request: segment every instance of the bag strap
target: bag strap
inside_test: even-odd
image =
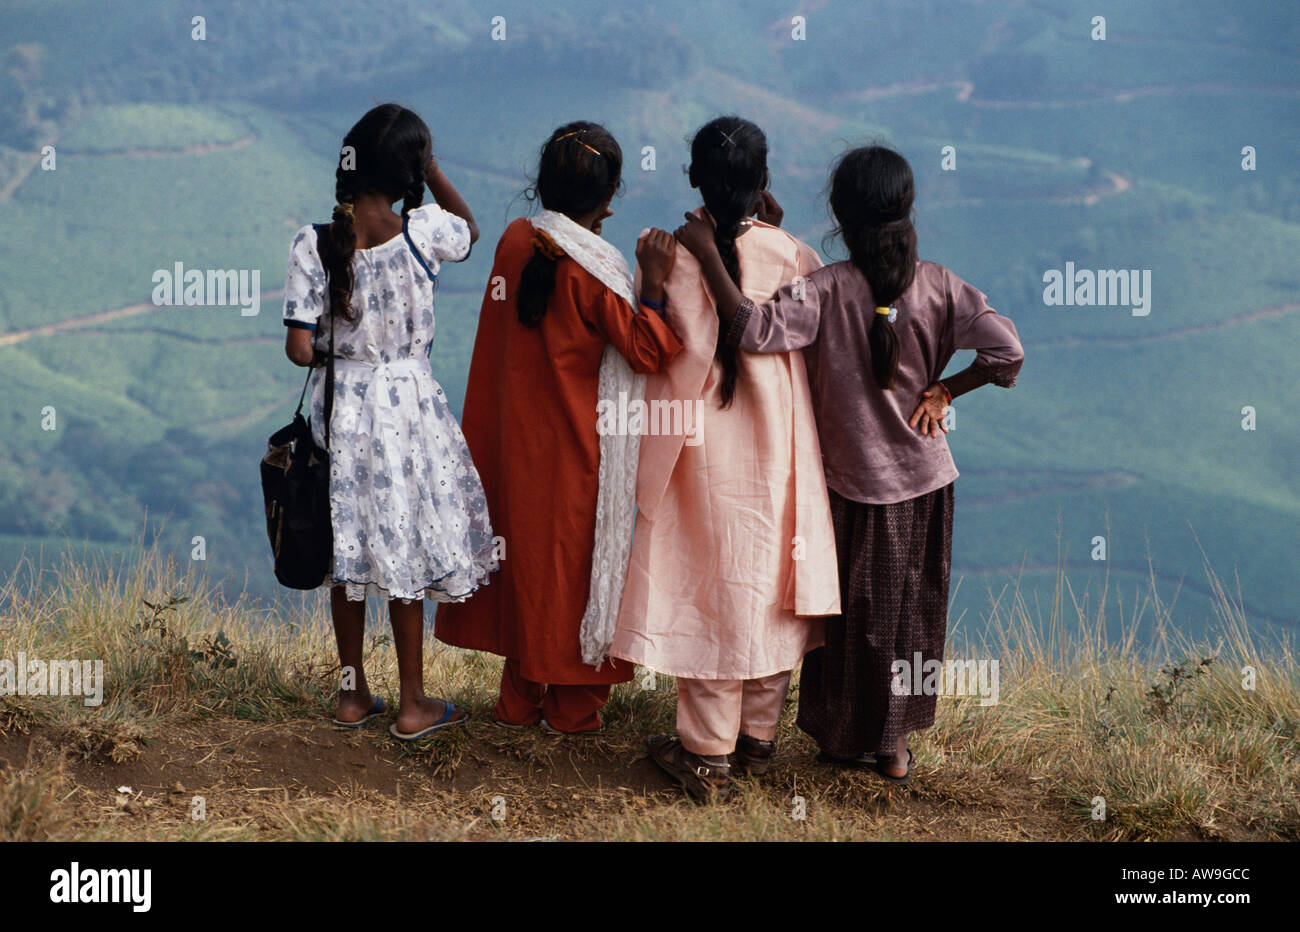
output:
[[[431,271],[427,263],[416,246],[409,232],[408,226],[409,216],[403,216],[402,225],[402,229],[403,235],[410,250],[430,281],[437,282],[437,275]]]
[[[312,375],[311,367],[308,366],[309,370],[302,389],[300,395],[295,412],[295,417],[301,414],[305,398],[305,394]]]
[[[334,332],[335,311],[331,306],[329,310],[330,320],[330,328],[329,349],[326,366],[326,377],[324,407],[326,445],[325,450],[327,455],[332,453],[331,437],[331,427],[335,396],[335,355]],[[320,252],[320,242],[322,238],[328,240],[330,233],[330,224],[317,224],[313,226],[316,231],[318,243],[318,255]],[[326,266],[326,279],[328,284],[329,274]]]

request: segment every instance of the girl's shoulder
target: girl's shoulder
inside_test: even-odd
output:
[[[737,242],[742,245],[748,239],[751,245],[761,245],[767,249],[793,257],[814,251],[809,246],[785,230],[754,218],[751,230],[746,234],[738,238]]]
[[[941,264],[926,260],[917,260],[916,271],[914,279],[914,286],[945,289],[949,281],[956,277],[951,271]]]
[[[506,257],[516,254],[520,254],[526,251],[531,252],[531,241],[534,230],[527,217],[519,217],[509,223],[499,239],[496,250],[498,258]]]
[[[435,202],[431,202],[407,211],[408,227],[435,227],[458,222],[465,223],[462,219],[447,211]]]
[[[936,262],[921,260],[917,262],[917,271],[912,288],[920,292],[946,296],[954,295],[972,287],[963,279],[949,268]]]
[[[929,279],[939,278],[956,277],[954,273],[945,266],[939,263],[927,260],[918,259],[917,264],[917,277],[925,277]]]
[[[530,242],[534,232],[531,221],[526,217],[519,217],[512,221],[507,226],[501,237],[501,242],[517,242],[521,241]]]
[[[425,222],[441,218],[449,213],[436,202],[427,202],[411,209],[407,213],[410,222]]]
[[[291,240],[292,248],[296,248],[305,243],[315,250],[317,237],[315,224],[309,223],[302,226],[296,231]]]
[[[823,266],[823,260],[815,249],[786,231],[761,221],[755,220],[750,230],[737,239],[737,246],[747,277],[762,276],[765,272],[779,280],[782,285],[796,278],[805,279]]]
[[[308,224],[299,228],[291,239],[290,254],[292,259],[302,264],[313,263],[318,266],[322,264],[319,254],[317,230],[314,224]]]
[[[837,291],[842,290],[855,291],[868,287],[865,276],[850,260],[841,260],[826,264],[810,273],[807,278],[825,291]]]
[[[472,245],[468,223],[462,218],[446,210],[436,203],[430,203],[411,209],[406,216],[406,230],[428,262],[430,256],[440,261],[461,261],[468,257]]]

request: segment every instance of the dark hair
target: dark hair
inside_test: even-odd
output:
[[[873,145],[850,150],[841,157],[833,170],[829,201],[837,226],[831,233],[842,237],[852,262],[868,280],[875,306],[888,307],[912,285],[917,261],[917,235],[911,217],[915,195],[913,173],[905,157],[886,147]],[[899,341],[893,326],[886,315],[873,313],[868,338],[871,355],[870,364],[876,383],[884,390],[891,389],[899,364]]]
[[[355,220],[346,205],[353,205],[359,193],[378,192],[392,199],[403,198],[402,217],[423,202],[425,171],[432,154],[432,141],[427,125],[412,111],[392,102],[372,108],[349,131],[343,141],[336,176],[335,198],[337,202],[322,258],[327,273],[331,311],[352,322],[359,318],[360,310],[351,306],[353,283],[352,262],[356,248]]]
[[[586,121],[576,121],[557,127],[541,149],[537,179],[524,195],[529,201],[540,200],[542,207],[574,218],[588,214],[609,201],[617,190],[621,179],[622,151],[614,137],[601,125]],[[538,327],[545,314],[555,283],[557,259],[536,247],[522,270],[517,299],[517,311],[520,322],[529,327]]]
[[[724,266],[736,286],[740,288],[740,272],[736,242],[741,222],[752,213],[768,179],[766,137],[758,126],[737,116],[721,116],[706,124],[695,134],[691,146],[691,162],[688,171],[692,185],[699,188],[706,208],[715,222],[715,241]],[[727,322],[719,310],[719,333],[714,355],[724,369],[720,387],[721,407],[727,408],[733,402],[738,374],[737,350],[726,343]]]

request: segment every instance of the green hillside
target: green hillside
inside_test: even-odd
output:
[[[492,42],[490,16],[477,4],[381,0],[367,5],[365,41],[348,7],[300,0],[267,5],[245,0],[206,3],[206,40],[191,39],[191,9],[165,0],[119,5],[21,0],[0,6],[0,424],[0,560],[47,554],[68,541],[110,558],[157,530],[178,560],[188,560],[193,536],[206,538],[208,575],[274,597],[255,466],[268,434],[287,420],[301,380],[282,355],[278,299],[290,235],[300,224],[329,216],[335,147],[350,124],[376,100],[401,99],[430,123],[439,159],[475,210],[484,234],[471,259],[440,276],[434,370],[459,411],[480,300],[497,236],[527,205],[520,197],[540,143],[555,124],[581,116],[606,122],[625,148],[625,189],[604,234],[628,253],[643,226],[673,226],[694,202],[682,170],[692,129],[720,112],[741,112],[768,130],[774,188],[792,232],[822,247],[826,166],[847,142],[885,139],[914,163],[922,253],[977,285],[1019,326],[1028,360],[1016,391],[985,390],[960,401],[952,444],[959,466],[954,613],[978,628],[991,592],[1017,577],[1028,594],[1051,592],[1061,563],[1088,598],[1130,596],[1150,581],[1192,632],[1210,616],[1202,561],[1237,582],[1251,618],[1268,631],[1296,626],[1300,432],[1287,410],[1300,328],[1300,177],[1294,159],[1300,137],[1300,15],[1268,2],[1189,4],[1165,0],[1107,11],[1063,0],[1027,4],[890,0],[809,5],[806,41],[793,41],[788,4],[671,1],[633,12],[584,0],[562,4],[500,3],[508,40]],[[152,307],[151,275],[180,261],[188,268],[258,269],[263,301],[255,317],[233,308]],[[1151,270],[1151,312],[1044,305],[1042,273],[1069,262],[1080,268]],[[1107,40],[1088,38],[1095,13],[1107,14]],[[1109,560],[1089,558],[1095,535],[1108,535]],[[55,171],[37,165],[41,144],[57,149]],[[1242,147],[1256,148],[1258,170],[1242,171]],[[1258,430],[1242,431],[1242,407],[1255,408]],[[655,147],[655,172],[641,171],[644,146]],[[41,429],[46,407],[57,411],[57,430]],[[956,171],[941,166],[945,146],[955,147]]]

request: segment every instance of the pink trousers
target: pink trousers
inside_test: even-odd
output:
[[[746,680],[721,680],[678,678],[677,727],[679,737],[685,750],[698,755],[720,756],[734,752],[739,734],[765,741],[774,740],[788,688],[791,670],[762,678]]]

